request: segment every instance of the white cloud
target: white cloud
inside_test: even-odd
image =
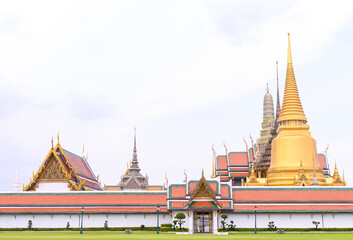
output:
[[[65,147],[79,154],[84,142],[88,147],[92,166],[106,183],[117,181],[131,155],[131,139],[133,126],[137,125],[141,132],[140,156],[144,171],[148,173],[152,182],[161,184],[165,172],[170,168],[176,169],[170,176],[170,181],[178,179],[186,165],[190,166],[195,175],[199,174],[199,167],[208,165],[209,152],[207,148],[210,141],[214,142],[223,137],[230,140],[235,147],[243,147],[242,138],[250,132],[257,136],[260,124],[262,97],[253,95],[259,88],[264,89],[267,81],[273,86],[276,58],[280,63],[280,77],[284,78],[287,41],[286,33],[290,31],[295,69],[314,64],[335,42],[336,33],[351,24],[353,7],[351,2],[302,1],[286,3],[215,1],[180,1],[176,2],[156,1],[131,1],[127,2],[105,1],[30,1],[0,2],[0,87],[6,92],[0,105],[3,110],[0,128],[2,135],[0,139],[12,151],[26,152],[27,159],[16,159],[16,165],[30,166],[31,170],[21,171],[25,176],[23,182],[43,159],[50,144],[50,137],[60,129]],[[196,126],[184,122],[179,132],[174,129],[178,123],[168,124],[195,111],[207,112],[206,108],[219,109],[237,99],[242,102],[236,103],[224,112],[216,112],[226,119],[233,115],[245,116],[259,125],[248,125],[239,116],[231,129],[225,129],[217,118],[194,116],[190,121],[204,124],[205,130],[195,130]],[[12,153],[2,148],[0,163],[4,163]],[[164,162],[163,170],[156,170],[145,162],[153,164]],[[174,135],[163,141],[158,140],[166,137],[167,131]],[[11,172],[8,172],[9,181],[1,186],[11,185]],[[304,83],[299,82],[299,90],[303,89]],[[236,111],[247,106],[245,112]],[[170,154],[180,147],[185,149]],[[110,171],[112,165],[117,171]],[[158,144],[158,148],[151,143]]]

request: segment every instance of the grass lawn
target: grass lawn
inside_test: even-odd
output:
[[[0,232],[0,239],[16,239],[20,240],[25,239],[67,239],[65,240],[76,239],[125,239],[162,240],[171,240],[175,239],[179,240],[186,239],[235,239],[239,240],[258,239],[289,239],[328,240],[353,239],[353,233],[334,232],[322,233],[324,232],[312,233],[287,233],[283,234],[269,233],[259,233],[255,235],[254,233],[233,233],[227,236],[217,235],[202,235],[198,234],[194,235],[177,235],[173,233],[162,233],[158,235],[156,233],[148,232],[135,232],[131,234],[126,234],[123,232],[100,231],[96,232],[84,232],[82,235],[78,232],[65,231],[59,232],[31,232],[26,231],[22,232]]]

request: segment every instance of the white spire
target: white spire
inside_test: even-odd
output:
[[[13,189],[13,191],[19,192],[20,190],[19,175],[19,170],[20,169],[16,168],[16,175],[14,184]]]

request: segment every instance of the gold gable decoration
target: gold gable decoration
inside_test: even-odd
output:
[[[52,157],[49,161],[49,162],[46,168],[40,175],[38,179],[65,179],[66,177],[64,173],[61,165],[56,161],[54,157]]]
[[[23,191],[34,191],[38,186],[38,182],[43,181],[48,181],[52,180],[57,181],[68,181],[68,186],[72,191],[77,190],[89,190],[84,186],[86,180],[80,179],[77,175],[77,170],[79,169],[74,169],[70,163],[67,159],[64,152],[59,143],[58,143],[55,148],[51,148],[45,159],[39,168],[36,174],[33,173],[33,179],[30,179],[30,183],[26,186],[23,185]],[[58,154],[61,154],[63,156],[64,162],[59,158]]]
[[[221,208],[221,207],[220,203],[216,200],[216,193],[211,187],[207,181],[204,176],[203,171],[202,172],[202,176],[195,188],[190,195],[190,199],[186,205],[185,204],[185,208],[189,208],[188,207],[192,202],[193,201],[199,199],[212,199],[219,208]]]
[[[197,191],[193,197],[194,198],[213,198],[214,196],[206,187],[204,183],[201,183],[198,189],[197,190]]]

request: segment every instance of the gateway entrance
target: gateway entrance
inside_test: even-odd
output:
[[[194,233],[212,233],[212,215],[210,211],[206,211],[208,212],[194,212],[194,224],[195,228],[194,229]]]

